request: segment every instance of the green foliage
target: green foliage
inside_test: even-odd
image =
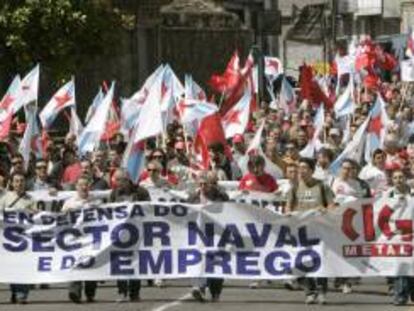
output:
[[[118,35],[125,18],[118,10],[112,10],[103,1],[79,0],[2,0],[0,4],[0,72],[10,75],[27,70],[38,61],[47,68],[52,77],[59,79],[70,76],[81,65],[97,55],[109,55],[112,48],[116,46]]]

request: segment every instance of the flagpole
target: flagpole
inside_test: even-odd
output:
[[[218,105],[218,110],[220,110],[224,100],[224,96],[225,92],[224,90],[221,94],[220,99]]]
[[[38,108],[38,100],[39,86],[40,83],[38,83],[38,87],[36,91],[37,91],[36,98],[36,112]],[[38,82],[40,82],[40,70],[39,68]]]
[[[186,127],[184,123],[182,122],[183,118],[182,114],[180,109],[177,109],[178,114],[180,118],[182,127],[183,127],[184,137],[185,148],[188,155],[189,154],[190,154],[188,146],[188,139],[186,133]]]

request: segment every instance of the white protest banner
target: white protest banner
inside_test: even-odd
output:
[[[317,211],[308,211],[289,216],[281,216],[265,209],[238,203],[220,203],[208,205],[189,205],[177,203],[146,204],[142,203],[120,203],[93,207],[61,213],[42,212],[34,215],[16,211],[2,211],[0,222],[0,255],[2,259],[0,282],[11,283],[48,283],[78,280],[110,280],[136,278],[141,279],[161,278],[218,277],[237,279],[280,279],[295,276],[330,277],[344,277],[414,275],[412,235],[414,202],[412,198],[396,198],[378,199],[373,205],[370,201],[354,202],[323,214]]]
[[[260,192],[235,190],[235,188],[229,188],[233,190],[226,191],[230,197],[230,201],[234,202],[251,204],[263,207],[279,208],[285,200],[281,194],[266,193]],[[28,192],[36,203],[37,209],[40,211],[59,212],[66,200],[75,195],[76,191],[60,191],[53,194],[46,190]],[[149,187],[147,190],[149,191],[152,202],[179,202],[184,203],[188,199],[189,195],[194,189],[189,188],[187,191],[164,188],[155,188]],[[110,190],[103,190],[101,191],[90,191],[91,195],[95,200],[99,200],[103,202],[107,202],[110,194]]]
[[[75,195],[76,191],[59,191],[53,194],[46,190],[38,190],[36,191],[29,191],[28,193],[36,203],[37,209],[40,211],[59,212],[61,209],[65,201],[66,200]],[[108,198],[111,190],[103,190],[101,191],[93,191],[91,192],[94,198],[98,200],[106,201]]]

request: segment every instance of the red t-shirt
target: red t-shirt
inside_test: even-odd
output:
[[[251,173],[246,173],[240,181],[239,185],[239,189],[242,190],[258,191],[265,192],[273,192],[277,190],[278,189],[278,185],[275,179],[270,175],[266,173],[260,176],[257,176]]]
[[[173,185],[177,185],[179,181],[176,175],[168,171],[163,170],[161,174],[162,177],[166,178],[169,183]],[[148,178],[149,178],[149,174],[147,170],[143,170],[145,171],[142,171],[139,177],[139,182],[140,182]]]
[[[81,167],[80,162],[77,162],[65,168],[62,178],[61,183],[74,183],[77,181],[81,174]]]

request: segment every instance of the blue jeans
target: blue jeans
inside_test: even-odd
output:
[[[402,276],[394,278],[394,303],[397,304],[405,304],[407,303],[411,293],[412,289],[412,278],[407,276]]]
[[[27,300],[29,293],[29,288],[30,288],[28,284],[10,284],[10,288],[12,295],[13,296],[14,296],[16,300]]]

